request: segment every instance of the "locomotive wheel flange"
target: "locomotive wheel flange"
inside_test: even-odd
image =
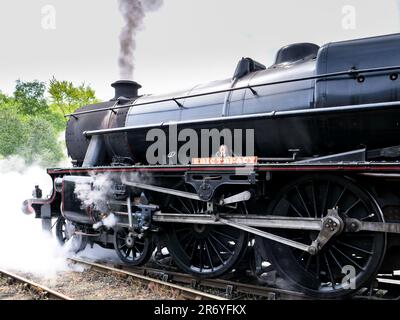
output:
[[[273,266],[284,279],[292,286],[311,296],[324,299],[344,297],[353,294],[361,288],[368,285],[379,269],[385,254],[386,244],[386,234],[382,232],[362,231],[357,233],[347,232],[340,232],[329,238],[322,247],[314,255],[267,239],[257,238],[263,245],[265,252]],[[337,208],[338,215],[343,220],[350,218],[371,222],[383,222],[383,213],[370,194],[358,186],[350,179],[332,175],[308,175],[300,178],[289,183],[277,193],[268,210],[271,215],[314,217],[325,218],[329,208]],[[272,230],[275,234],[304,243],[309,243],[318,239],[318,232],[303,230],[290,230]],[[329,220],[323,220],[328,224]]]

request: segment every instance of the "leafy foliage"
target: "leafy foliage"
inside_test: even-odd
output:
[[[65,129],[66,123],[65,114],[73,112],[82,105],[89,104],[97,102],[94,90],[85,84],[74,86],[72,82],[55,80],[54,76],[50,81],[48,89],[45,82],[36,81],[26,82],[17,80],[14,94],[10,96],[0,92],[0,158],[15,155],[21,156],[29,163],[35,162],[47,166],[57,165],[65,156],[63,152],[63,142],[59,139]]]
[[[46,91],[46,87],[45,83],[37,81],[29,82],[23,82],[17,79],[16,88],[14,94],[15,101],[21,114],[32,115],[42,114],[48,111],[48,107],[47,102],[44,95]]]
[[[63,115],[74,112],[78,108],[83,105],[92,104],[98,102],[95,95],[95,91],[85,84],[81,84],[80,86],[74,86],[72,82],[64,81],[59,81],[54,78],[50,80],[49,93],[51,102],[54,109],[60,111]]]
[[[5,156],[16,154],[18,151],[19,146],[23,144],[26,139],[26,127],[22,120],[16,112],[12,110],[2,110],[0,113],[0,155]]]
[[[17,153],[21,156],[29,163],[37,162],[45,166],[55,164],[63,158],[62,148],[57,138],[57,134],[54,128],[49,121],[39,117],[34,117],[29,119],[27,123],[29,130],[26,130],[26,139],[22,144]]]

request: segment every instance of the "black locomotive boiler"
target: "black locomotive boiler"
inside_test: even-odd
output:
[[[67,148],[74,167],[47,169],[54,182],[54,189],[49,199],[38,197],[24,202],[24,212],[33,213],[49,227],[52,218],[57,218],[57,236],[63,242],[71,238],[79,249],[94,243],[114,249],[124,263],[136,265],[146,264],[155,251],[156,257],[165,256],[165,248],[176,266],[196,277],[218,277],[250,266],[260,276],[275,270],[287,285],[317,298],[338,298],[353,294],[371,284],[377,274],[391,272],[400,266],[400,198],[400,34],[389,35],[327,44],[321,47],[310,43],[291,44],[279,50],[274,65],[267,67],[249,58],[241,58],[232,78],[197,86],[189,90],[159,96],[138,94],[141,85],[131,81],[114,82],[115,97],[107,102],[82,107],[69,117],[66,133]],[[161,138],[165,145],[149,155]],[[229,139],[241,135],[240,142]]]

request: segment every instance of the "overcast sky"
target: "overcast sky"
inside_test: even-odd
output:
[[[164,0],[164,5],[156,12],[148,13],[145,20],[145,27],[138,36],[135,66],[135,80],[143,85],[142,93],[164,92],[183,89],[198,83],[230,77],[233,73],[237,62],[242,56],[249,56],[266,65],[272,64],[276,52],[281,46],[294,42],[313,42],[321,45],[328,42],[384,34],[400,32],[400,0],[275,0]],[[58,79],[72,81],[77,84],[83,82],[90,83],[101,99],[110,99],[114,93],[109,84],[118,79],[119,72],[117,63],[119,47],[118,37],[123,22],[118,10],[118,0],[0,0],[0,90],[9,93],[13,90],[16,79],[29,80],[37,79],[46,81],[54,75]],[[45,29],[42,25],[48,26],[46,5],[51,5],[55,10],[55,29]],[[355,11],[355,20],[351,18]]]

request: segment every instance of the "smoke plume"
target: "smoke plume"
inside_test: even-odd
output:
[[[129,80],[133,80],[134,64],[134,52],[136,48],[136,38],[137,32],[141,30],[146,12],[158,10],[163,5],[163,0],[118,0],[121,13],[125,22],[125,24],[120,34],[120,54],[119,59],[120,75],[121,79]]]

